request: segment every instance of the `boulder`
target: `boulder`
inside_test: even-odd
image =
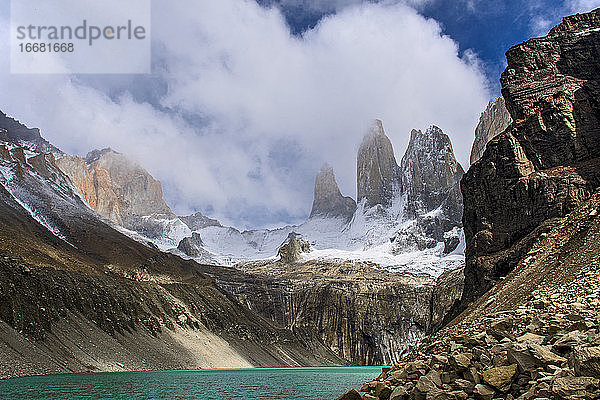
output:
[[[351,389],[346,392],[336,399],[339,400],[362,400],[362,398],[360,394],[357,390],[353,389]]]
[[[497,389],[503,392],[508,391],[517,372],[517,364],[513,364],[508,366],[493,367],[483,372],[482,374],[484,382]]]

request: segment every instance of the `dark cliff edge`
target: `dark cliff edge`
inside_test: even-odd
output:
[[[467,243],[464,290],[461,300],[442,329],[424,339],[419,346],[362,388],[362,396],[355,390],[347,391],[340,399],[398,400],[419,399],[555,399],[600,399],[600,218],[600,8],[589,13],[567,17],[545,37],[534,39],[513,47],[507,53],[508,66],[501,79],[503,96],[513,121],[506,130],[490,141],[480,159],[473,164],[460,183],[464,202],[463,222]]]
[[[528,235],[552,218],[560,218],[573,211],[600,186],[600,35],[600,23],[599,10],[588,14],[569,17],[545,37],[534,39],[513,47],[506,53],[508,65],[501,79],[503,96],[514,123],[505,131],[489,143],[481,159],[472,165],[461,182],[464,201],[463,222],[467,244],[466,280],[463,306],[480,296],[502,277],[512,270],[531,245]]]

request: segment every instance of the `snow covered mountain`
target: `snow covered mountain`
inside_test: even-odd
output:
[[[424,133],[413,130],[409,145],[400,166],[396,163],[391,142],[385,134],[381,120],[375,122],[362,141],[357,157],[357,181],[358,205],[352,199],[341,194],[331,167],[326,164],[316,176],[313,206],[309,219],[304,224],[271,230],[240,231],[231,227],[225,227],[214,220],[208,225],[190,223],[189,227],[200,236],[202,252],[201,260],[206,261],[212,257],[213,261],[228,264],[254,259],[275,258],[280,247],[292,233],[300,236],[311,244],[311,251],[303,255],[303,260],[318,259],[352,260],[370,262],[390,270],[437,275],[447,269],[458,267],[463,263],[464,241],[461,226],[462,202],[459,183],[464,171],[455,159],[449,137],[434,125]],[[191,217],[183,217],[183,222],[190,221]],[[202,221],[207,217],[195,215]],[[187,256],[197,257],[193,252]],[[176,252],[182,252],[182,245]]]
[[[435,277],[445,270],[462,265],[464,244],[461,225],[462,205],[459,183],[464,171],[455,159],[450,139],[435,125],[424,132],[413,130],[409,144],[399,166],[396,161],[391,141],[386,135],[381,121],[376,120],[366,134],[357,153],[357,202],[341,193],[332,168],[325,164],[316,176],[312,209],[308,220],[300,225],[269,229],[241,231],[198,213],[178,218],[163,199],[161,183],[155,179],[138,163],[111,149],[94,150],[84,158],[60,154],[55,163],[71,180],[85,202],[122,232],[143,243],[151,242],[161,249],[205,263],[230,265],[251,260],[277,258],[279,249],[292,233],[311,243],[311,251],[302,255],[304,260],[317,259],[366,261],[393,271],[431,274]]]

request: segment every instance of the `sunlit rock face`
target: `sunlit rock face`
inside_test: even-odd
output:
[[[72,180],[86,200],[95,211],[117,223],[124,224],[128,218],[158,214],[168,216],[175,216],[163,199],[162,185],[138,164],[125,156],[110,149],[90,151],[84,160],[80,157],[66,156],[58,160],[58,165]]]
[[[470,163],[472,164],[481,158],[488,142],[501,133],[509,126],[512,121],[510,114],[506,108],[504,98],[500,97],[493,102],[489,103],[485,111],[481,114],[480,119],[475,132],[475,137],[471,152]]]

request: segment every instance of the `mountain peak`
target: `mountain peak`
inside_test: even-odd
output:
[[[501,97],[492,102],[489,103],[485,111],[481,113],[479,121],[475,131],[475,137],[472,148],[470,158],[470,163],[472,164],[479,160],[483,154],[489,141],[504,131],[509,126],[512,121],[510,114],[506,108],[504,99]]]
[[[405,154],[401,160],[402,184],[403,191],[407,194],[407,214],[411,218],[431,211],[446,202],[449,207],[446,211],[447,217],[456,222],[460,222],[461,207],[460,194],[458,184],[464,172],[454,155],[450,138],[438,126],[432,125],[424,133],[419,130],[412,130],[409,144]]]
[[[101,149],[96,149],[91,151],[86,154],[85,160],[87,164],[91,164],[99,159],[103,156],[110,153],[115,154],[121,154],[108,147],[107,148]]]
[[[362,142],[358,150],[357,163],[357,200],[366,199],[367,205],[371,207],[378,205],[387,206],[391,204],[398,175],[398,166],[395,158],[391,141],[386,135],[381,120],[375,120],[369,129]]]
[[[315,180],[313,204],[310,217],[322,216],[325,217],[342,217],[347,220],[351,219],[356,209],[356,203],[351,197],[343,197],[335,179],[334,170],[329,164],[325,163],[318,173]]]

